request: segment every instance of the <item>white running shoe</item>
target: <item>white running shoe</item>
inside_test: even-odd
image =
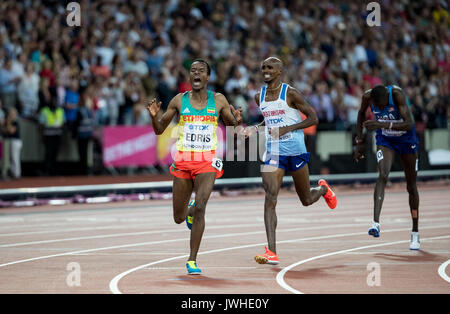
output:
[[[374,237],[379,237],[380,235],[380,224],[374,221],[373,220],[371,228],[369,229],[368,234],[373,236]]]
[[[420,240],[419,233],[417,232],[411,232],[410,250],[419,250],[420,246]]]

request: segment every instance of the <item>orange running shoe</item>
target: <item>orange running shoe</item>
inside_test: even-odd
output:
[[[323,196],[327,204],[330,208],[330,209],[334,209],[337,205],[337,199],[336,195],[332,190],[328,184],[324,179],[320,179],[318,182],[318,185],[321,186],[323,185],[327,187],[328,190],[326,194]]]
[[[259,254],[255,256],[255,261],[260,264],[266,264],[275,265],[279,264],[279,261],[277,255],[268,249],[266,245],[265,247],[265,253],[263,254]]]

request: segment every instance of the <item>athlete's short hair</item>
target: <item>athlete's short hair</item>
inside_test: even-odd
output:
[[[371,98],[375,104],[381,104],[386,98],[388,91],[388,89],[383,85],[378,85],[374,87],[373,87],[370,94]]]
[[[200,62],[205,64],[207,68],[207,74],[210,75],[211,71],[209,64],[204,59],[198,58],[194,60],[193,61],[191,65],[191,67],[193,63],[194,64],[196,62]]]

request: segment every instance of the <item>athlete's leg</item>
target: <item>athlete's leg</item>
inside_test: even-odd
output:
[[[307,163],[305,166],[298,170],[292,173],[294,183],[297,194],[300,200],[304,206],[308,206],[316,202],[319,198],[327,193],[327,187],[322,185],[316,188],[310,188],[309,169]]]
[[[416,164],[417,166],[417,154],[405,154],[401,156],[401,160],[402,164],[405,174],[407,189],[409,196],[409,203],[412,220],[412,232],[418,232],[419,206],[419,196],[416,183],[417,173]]]
[[[379,223],[379,219],[384,198],[385,189],[389,176],[389,175],[395,155],[394,151],[386,147],[382,146],[377,146],[377,151],[378,171],[379,173],[374,192],[374,214],[373,218],[374,222]]]
[[[276,207],[278,194],[281,186],[283,177],[285,173],[284,169],[265,166],[264,169],[267,170],[274,170],[272,171],[262,171],[262,176],[263,186],[265,191],[264,214],[264,219],[266,232],[268,243],[268,247],[270,251],[276,253],[276,230],[277,224]]]
[[[185,179],[174,177],[173,182],[173,216],[175,223],[179,224],[185,221],[187,213],[187,208],[193,189],[193,179]]]
[[[191,231],[190,242],[190,252],[189,261],[195,261],[197,256],[205,226],[205,215],[206,205],[208,201],[213,188],[216,177],[216,172],[208,172],[196,175],[194,182],[194,189],[196,193],[195,198],[195,205],[193,208],[193,214],[194,218],[192,227]]]

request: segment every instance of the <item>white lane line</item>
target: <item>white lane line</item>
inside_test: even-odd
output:
[[[77,231],[92,231],[114,229],[128,229],[136,227],[142,228],[155,223],[154,221],[150,221],[146,222],[141,220],[141,223],[121,226],[110,226],[112,225],[93,227],[73,228],[54,230],[45,230],[22,232],[0,234],[0,237],[4,237],[21,236],[41,234],[60,233],[67,233]],[[282,217],[279,217],[279,221],[286,223],[310,223],[319,222],[321,223],[330,222],[334,223],[344,221],[348,221],[349,219],[348,215],[351,215],[355,213],[360,213],[360,210],[356,211],[345,211],[346,216],[338,218],[333,216],[329,220],[325,220],[322,218],[315,219],[307,218],[312,215],[317,216],[317,212],[313,213],[310,212],[302,214],[300,218],[294,218],[288,214],[284,213]],[[385,223],[390,220],[396,223],[402,223],[406,220],[411,220],[408,218],[394,218],[397,217],[392,215],[384,218]],[[421,223],[435,221],[437,218],[428,218],[436,215],[432,213],[426,213],[421,216]],[[227,220],[222,218],[207,218],[207,223],[215,223],[216,221],[227,222]],[[42,243],[49,243],[62,241],[66,240],[42,240]],[[367,218],[356,218],[358,217],[352,219],[355,222],[367,221]],[[0,247],[11,247],[17,245],[12,243],[10,244],[1,244]],[[24,242],[25,244],[39,244],[39,241],[34,241],[32,242]],[[443,220],[450,220],[450,218],[439,218],[439,223]],[[262,220],[264,217],[256,216],[257,221]],[[232,216],[235,218],[229,220],[236,221],[236,217]],[[77,240],[80,238],[74,238],[73,239]],[[245,215],[249,215],[248,211]],[[70,241],[70,237],[67,241]],[[87,237],[83,239],[88,239]],[[23,245],[19,243],[18,245]]]
[[[438,269],[438,274],[446,281],[450,283],[450,278],[446,273],[446,267],[450,264],[450,260],[447,260],[447,261],[440,265],[440,267]]]
[[[22,221],[23,224],[28,224],[33,223],[33,225],[22,225],[7,223],[9,221],[3,221],[1,220],[8,217],[0,216],[0,228],[1,232],[8,232],[4,229],[12,229],[16,230],[23,227],[28,227],[42,229],[38,231],[30,231],[30,234],[37,233],[42,233],[44,228],[51,228],[55,226],[60,227],[64,225],[69,225],[73,226],[73,223],[79,222],[80,224],[93,223],[101,223],[122,222],[129,217],[134,217],[134,213],[121,214],[115,213],[108,212],[102,213],[85,213],[82,217],[74,216],[57,218],[62,221],[42,224],[43,220],[48,221],[54,221],[54,212],[49,217],[42,220],[36,217]],[[300,203],[298,203],[299,207],[292,212],[292,204],[285,204],[281,203],[277,206],[277,210],[282,211],[284,215],[296,214],[298,213],[297,209],[304,210],[301,216],[306,217],[311,215],[315,215],[318,213],[301,207]],[[346,210],[349,206],[358,208],[357,210],[353,210],[342,212],[347,216],[356,213],[360,214],[361,210],[362,204],[351,203],[346,205]],[[421,208],[424,209],[429,208],[434,210],[442,208],[447,210],[448,206],[446,204],[441,206],[434,204],[421,204]],[[150,223],[156,215],[163,213],[158,209],[157,213],[151,212],[150,214],[146,215],[139,214],[140,216],[139,222],[147,218]],[[224,212],[220,204],[214,204],[209,207],[209,211],[214,212],[215,215],[220,214]],[[247,211],[234,214],[238,215],[242,213],[246,215],[253,214],[253,210],[258,210],[258,213],[260,213],[261,204],[247,205],[252,207],[250,213]],[[17,231],[11,234],[3,233],[0,236],[21,235],[27,234],[24,232],[17,233]],[[44,231],[44,233],[49,233],[54,231]],[[420,215],[426,215],[425,211]],[[167,205],[163,207],[167,210]],[[155,208],[149,208],[153,211]],[[229,213],[225,213],[224,214],[229,215]],[[290,209],[291,211],[285,212]]]
[[[157,241],[136,243],[104,247],[74,251],[42,256],[26,259],[13,261],[8,263],[0,264],[0,268],[1,267],[22,263],[57,257],[71,255],[81,255],[87,253],[113,249],[117,249],[140,246],[159,244],[186,241],[189,239],[187,238],[179,238],[177,239],[165,240]],[[262,234],[266,231],[254,231],[256,232],[240,233],[234,233],[221,235],[207,236],[203,237],[203,239],[209,239],[230,237],[246,235],[253,235]],[[330,229],[326,226],[317,226],[319,227],[301,228],[281,229],[277,232],[307,231],[312,230]],[[180,230],[172,230],[167,232],[183,232],[187,231],[182,229]],[[356,224],[349,224],[347,225],[339,225],[339,227],[343,227],[350,226],[354,227]],[[394,229],[390,231],[402,231],[405,229]],[[218,229],[225,228],[224,226],[214,226]],[[211,226],[209,229],[213,229]],[[434,227],[437,228],[438,226]]]
[[[125,248],[141,246],[159,244],[173,243],[174,242],[189,241],[189,238],[178,238],[176,239],[166,240],[145,242],[128,244],[89,249],[68,252],[49,255],[26,259],[13,261],[8,263],[0,264],[0,267],[3,267],[22,263],[39,260],[70,255],[100,251]],[[238,236],[245,236],[252,235],[260,233],[259,231],[257,232],[237,233],[221,235],[209,236],[203,238],[209,239],[214,238],[220,238]]]
[[[336,255],[365,249],[378,247],[385,246],[400,244],[409,242],[409,240],[404,240],[402,241],[398,241],[365,246],[343,250],[332,252],[325,254],[309,258],[292,264],[284,268],[277,274],[276,279],[277,282],[282,288],[295,294],[302,294],[304,293],[293,288],[286,283],[284,279],[285,274],[290,270],[302,264],[312,261]],[[450,234],[446,236],[443,236],[427,238],[422,238],[421,241],[434,240],[450,238]]]
[[[109,287],[111,292],[115,294],[119,294],[123,293],[118,289],[118,284],[120,280],[131,273],[144,268],[155,265],[180,259],[190,257],[186,254],[178,256],[164,259],[153,262],[135,267],[125,271],[119,274],[113,278],[110,282]],[[359,232],[357,233],[335,234],[331,235],[306,238],[300,238],[282,241],[278,241],[277,244],[280,244],[297,242],[313,240],[321,240],[330,238],[343,237],[362,235],[366,235],[368,232]],[[267,243],[263,242],[264,243],[259,243],[225,248],[206,251],[198,253],[198,255],[203,255],[210,254],[227,251],[253,247],[265,245]],[[382,233],[390,232],[394,232],[411,230],[410,228],[405,228],[401,229],[386,230]],[[443,226],[423,227],[420,229],[427,229],[446,228],[450,226],[447,225]],[[404,240],[399,242],[405,242]]]
[[[20,236],[29,235],[54,233],[90,230],[113,229],[121,229],[125,227],[116,226],[112,227],[111,225],[106,226],[71,228],[67,228],[63,230],[42,230],[56,226],[53,224],[48,224],[44,225],[32,225],[31,228],[38,228],[41,230],[35,231],[9,233],[0,233],[0,237]],[[131,214],[123,218],[110,220],[108,221],[103,221],[105,215],[109,215],[109,213],[102,215],[98,215],[99,219],[91,218],[88,219],[88,223],[104,223],[111,222],[130,223],[126,220]],[[291,214],[297,217],[298,211],[290,213],[286,213],[286,209],[292,209],[291,205],[288,204],[284,205],[278,206],[280,211],[283,210],[283,217],[280,217],[281,221],[293,221]],[[306,222],[315,222],[307,217],[311,216],[316,216],[318,212],[314,211],[314,212],[305,210],[299,218],[299,222],[303,221]],[[355,213],[360,213],[360,209],[356,210],[344,211],[345,216],[340,216],[341,218],[333,216],[333,221],[340,221],[346,219]],[[154,216],[152,216],[152,222],[149,219],[147,223],[145,219],[148,217],[140,217],[139,221],[144,225],[154,223]],[[209,217],[206,222],[225,221],[227,220],[223,218],[213,218]],[[72,219],[70,223],[66,222],[59,222],[56,224],[60,227],[63,225],[73,225],[73,221],[79,221],[76,219]],[[435,214],[424,212],[426,213],[421,214],[422,222],[424,222],[427,217],[436,215]],[[15,224],[7,224],[12,228],[14,225],[15,231],[19,227]],[[433,204],[433,210],[439,209]],[[246,210],[245,215],[252,214],[247,211]],[[258,216],[258,220],[264,218]],[[358,207],[360,206],[355,206],[352,203],[352,207]],[[425,205],[420,208],[426,209]],[[217,210],[212,208],[210,210],[212,211]],[[0,230],[1,228],[1,218],[0,220]],[[217,211],[213,214],[218,215]],[[321,223],[324,220],[319,219]],[[133,224],[134,227],[139,224]],[[444,207],[446,210],[447,206]]]
[[[4,244],[0,244],[0,248],[5,248],[22,246],[42,244],[59,243],[61,242],[74,241],[111,238],[118,237],[134,236],[154,234],[168,233],[172,233],[185,232],[185,229],[172,229],[155,230],[151,231],[145,231],[125,233],[116,233],[104,235],[87,236],[81,237],[77,237],[54,239],[35,241],[15,243]],[[253,227],[260,226],[260,222],[256,224],[245,224],[225,225],[209,226],[208,230],[227,229],[238,228]],[[327,226],[318,226],[314,227],[302,227],[281,229],[277,231],[281,233],[285,232],[304,231],[327,229],[330,227]],[[366,223],[362,224],[350,223],[352,224],[336,224],[337,221],[334,221],[334,228],[340,228],[362,226],[368,225]],[[261,231],[258,233],[265,233],[265,231]],[[442,222],[442,219],[439,219],[439,222]],[[320,222],[324,222],[323,220]]]
[[[135,232],[125,233],[116,233],[112,234],[91,236],[77,237],[56,239],[25,242],[18,243],[4,244],[0,245],[0,248],[14,247],[21,246],[41,244],[58,243],[58,242],[75,241],[108,238],[130,236],[145,235],[154,234],[171,233],[186,232],[186,229],[175,229],[171,228],[173,229],[168,229],[148,231]],[[238,224],[236,225],[231,225],[211,226],[208,228],[212,230],[217,229],[241,228],[258,226],[261,224]]]
[[[156,222],[154,220],[146,222],[141,216],[140,223],[124,226],[113,226],[109,225],[105,226],[72,228],[61,229],[57,230],[41,230],[44,229],[50,228],[54,225],[47,225],[41,228],[37,231],[20,232],[10,233],[0,233],[0,237],[4,237],[21,236],[41,234],[60,233],[67,233],[75,231],[87,231],[91,230],[93,231],[107,229],[121,229],[139,226],[153,225]],[[317,217],[317,212],[306,211],[299,216],[298,211],[292,214],[283,212],[283,216],[278,218],[280,221],[286,223],[286,222],[299,223],[303,222],[308,223],[321,222],[319,223],[327,222],[321,218],[313,219],[307,218],[311,216]],[[349,219],[349,215],[351,216],[356,213],[360,213],[359,209],[356,211],[353,210],[344,212],[345,216],[332,216],[329,221],[338,222]],[[399,219],[401,219],[400,223],[406,220],[411,220],[407,217],[403,218],[403,216],[398,216],[391,215],[390,218],[385,216],[384,221]],[[423,213],[421,216],[421,221],[424,222],[434,219],[426,217],[436,216],[436,213]],[[216,218],[209,217],[206,222],[213,223],[217,221],[223,222],[227,222],[227,218],[214,217]],[[258,222],[264,218],[257,213],[255,216]],[[285,207],[279,207],[280,210],[290,209],[293,206],[287,206]],[[240,221],[234,217],[232,221]],[[127,221],[123,222],[119,221],[121,224],[128,223]],[[33,229],[39,226],[33,225]],[[251,214],[246,211],[246,215]],[[298,218],[293,218],[294,214]],[[367,219],[360,220],[361,221],[367,221]],[[436,209],[435,205],[432,209]],[[67,224],[66,222],[61,225]],[[448,209],[448,206],[444,207]],[[216,211],[215,215],[217,215]],[[353,220],[357,222],[359,221]],[[61,224],[59,224],[60,228]]]
[[[44,240],[24,242],[14,243],[0,244],[0,248],[4,248],[21,246],[54,243],[70,241],[76,241],[94,239],[98,239],[131,236],[152,234],[165,233],[174,233],[187,231],[184,229],[172,229],[166,229],[154,231],[145,231],[125,233],[115,233],[104,235],[83,236],[79,237],[64,238]],[[212,225],[208,227],[209,230],[239,228],[261,226],[260,222],[255,224],[239,224],[229,225],[223,224],[216,226]],[[326,229],[330,227],[319,226],[317,227],[308,227],[306,228],[302,227],[278,230],[280,232],[305,231],[309,230]],[[365,225],[367,224],[358,224],[354,223],[348,224],[336,224],[343,220],[348,221],[348,217],[344,219],[333,219],[329,222],[333,222],[335,227],[352,227]],[[98,227],[94,230],[99,230],[113,228],[111,227]],[[290,224],[288,223],[296,224],[297,222],[291,219],[284,222]],[[319,222],[323,223],[325,222],[322,218]],[[302,221],[310,223],[315,221]],[[91,230],[89,228],[83,229],[80,230]],[[426,221],[423,217],[422,222]],[[442,222],[441,218],[438,222]],[[264,234],[264,231],[260,232]],[[74,229],[79,230],[81,229]]]
[[[8,233],[4,234],[0,234],[0,237],[24,236],[41,234],[62,233],[70,233],[78,231],[94,231],[116,229],[125,229],[136,228],[144,226],[148,226],[149,222],[143,222],[138,224],[130,224],[117,226],[107,225],[109,226],[98,227],[92,226],[94,227],[71,228],[52,230],[29,231],[25,232]]]

